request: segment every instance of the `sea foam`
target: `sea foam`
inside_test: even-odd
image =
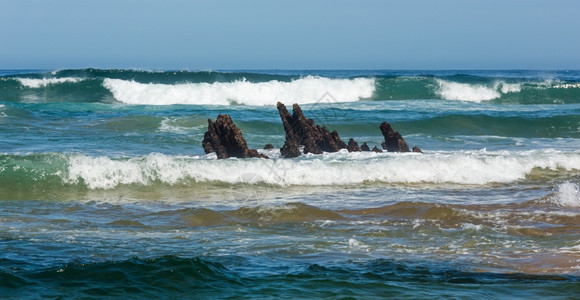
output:
[[[65,83],[74,83],[79,82],[83,80],[82,78],[66,77],[61,78],[44,78],[40,79],[28,78],[14,78],[23,86],[29,88],[38,88],[45,87],[49,85]]]
[[[126,104],[147,105],[193,104],[204,105],[225,105],[233,103],[248,105],[273,105],[278,101],[293,103],[344,102],[352,102],[371,97],[375,89],[375,80],[371,78],[335,79],[311,76],[302,78],[287,82],[273,80],[266,82],[251,82],[244,80],[229,82],[199,83],[169,84],[140,83],[133,81],[106,78],[103,83],[104,87],[110,90],[117,100]]]
[[[422,155],[415,154],[365,153],[349,153],[344,150],[337,153],[327,153],[319,156],[307,155],[295,160],[278,158],[268,159],[236,159],[216,160],[214,155],[190,157],[154,154],[126,159],[113,159],[106,157],[94,157],[83,155],[73,155],[69,157],[68,172],[62,172],[65,183],[74,184],[82,183],[91,189],[111,189],[124,184],[148,185],[158,182],[171,185],[182,184],[219,182],[231,184],[259,184],[264,183],[282,186],[295,185],[334,185],[357,184],[368,182],[399,183],[420,183],[435,184],[444,183],[478,185],[494,183],[507,183],[525,179],[534,169],[551,169],[580,170],[580,154],[570,154],[536,151],[521,153],[489,153],[485,151],[459,152],[445,152]],[[566,186],[561,191],[566,192]]]
[[[478,103],[483,101],[487,101],[499,98],[504,94],[519,92],[521,91],[521,84],[511,84],[500,81],[494,83],[492,87],[481,84],[471,84],[454,82],[438,79],[436,81],[438,85],[435,91],[443,100],[456,100],[474,102]]]
[[[553,202],[561,206],[568,207],[580,207],[580,191],[579,186],[575,184],[570,182],[566,182],[557,186],[556,194],[552,198]]]

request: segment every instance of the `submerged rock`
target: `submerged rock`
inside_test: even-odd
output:
[[[360,152],[361,150],[361,148],[359,147],[357,142],[352,138],[350,138],[348,143],[347,150],[350,152]]]
[[[282,156],[286,158],[292,158],[299,157],[301,154],[298,146],[295,141],[287,140],[283,146],[280,150]]]
[[[263,149],[266,150],[270,150],[274,148],[275,147],[271,144],[266,144]]]
[[[381,145],[389,152],[410,152],[409,146],[404,139],[398,132],[394,131],[389,123],[383,122],[380,126],[381,133],[383,134],[385,142]]]
[[[268,158],[266,155],[260,154],[254,149],[249,149],[241,132],[235,125],[229,115],[225,115],[219,114],[215,122],[208,118],[208,131],[204,134],[204,138],[202,142],[202,146],[206,154],[215,152],[218,158],[221,159],[232,157],[243,158],[250,158],[255,157]]]
[[[376,146],[374,146],[372,150],[374,152],[378,153],[382,153],[383,151]]]
[[[363,151],[367,152],[371,151],[371,150],[365,141],[361,147],[361,151]]]
[[[419,153],[423,153],[421,149],[418,147],[416,146],[412,148],[412,152]]]

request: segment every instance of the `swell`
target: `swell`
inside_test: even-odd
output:
[[[506,233],[523,236],[577,235],[580,225],[580,195],[578,185],[567,182],[556,186],[555,191],[541,198],[522,202],[506,204],[451,204],[414,201],[403,201],[393,204],[372,208],[336,210],[322,208],[298,202],[280,205],[266,204],[255,206],[245,206],[232,210],[192,209],[182,209],[161,211],[140,217],[139,221],[146,224],[154,220],[165,219],[170,223],[187,227],[199,227],[250,224],[309,223],[323,227],[331,223],[337,224],[395,226],[410,227],[418,231],[429,228],[437,228],[441,230],[451,229],[461,233],[486,232]]]
[[[220,262],[218,258],[183,258],[175,256],[165,256],[156,258],[137,258],[121,261],[91,262],[84,263],[72,261],[66,265],[26,271],[1,271],[0,291],[7,297],[71,297],[75,298],[98,297],[142,297],[149,298],[190,296],[216,298],[261,296],[287,299],[303,297],[306,293],[310,297],[391,297],[444,296],[456,292],[469,298],[493,295],[497,297],[520,297],[529,293],[549,290],[551,296],[565,294],[569,296],[578,292],[579,277],[560,275],[539,275],[520,273],[478,272],[456,267],[447,263],[431,263],[410,260],[400,261],[384,259],[338,262],[322,264],[302,264],[288,268],[268,268],[248,273],[235,270]],[[9,269],[11,261],[4,260],[3,269]]]
[[[495,73],[481,71],[466,75],[461,72],[343,71],[234,71],[230,72],[192,71],[150,71],[82,69],[39,72],[6,74],[0,77],[0,99],[4,101],[27,102],[98,102],[108,103],[119,102],[128,104],[159,105],[179,104],[198,105],[208,104],[215,105],[272,105],[280,100],[299,103],[336,102],[354,102],[364,100],[382,101],[428,99],[482,103],[488,102],[506,104],[565,104],[580,103],[580,77],[577,73],[555,72],[548,74],[540,72],[517,72],[499,71]]]

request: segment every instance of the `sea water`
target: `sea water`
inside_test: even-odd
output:
[[[580,71],[152,71],[84,69],[50,71],[0,70],[0,296],[11,298],[92,298],[115,297],[148,298],[363,298],[541,298],[574,299],[580,296]],[[280,101],[287,105],[300,104],[306,117],[339,133],[341,138],[379,147],[383,139],[378,125],[387,120],[412,146],[419,146],[424,153],[337,152],[286,159],[279,154],[286,136],[275,104]],[[215,154],[205,154],[201,145],[208,121],[221,114],[229,114],[250,146],[271,159],[217,159]],[[274,150],[262,150],[265,144],[274,144]]]

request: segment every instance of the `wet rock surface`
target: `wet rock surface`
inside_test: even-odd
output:
[[[402,136],[398,132],[394,130],[389,123],[383,122],[380,126],[381,133],[384,137],[385,142],[382,144],[383,148],[389,152],[410,152],[409,146]]]
[[[286,142],[288,142],[288,147],[291,147],[293,141],[297,146],[304,146],[303,153],[323,154],[321,152],[336,152],[342,149],[346,149],[347,145],[341,140],[337,131],[330,132],[326,127],[315,124],[314,120],[306,118],[298,104],[293,104],[293,112],[291,115],[283,103],[278,102],[277,106],[286,134]]]
[[[230,116],[226,114],[225,115],[219,114],[215,122],[208,118],[208,131],[204,134],[204,138],[202,142],[202,146],[206,154],[215,152],[219,160],[231,157],[242,158],[251,158],[255,157],[268,158],[267,156],[259,153],[254,149],[249,149],[241,132],[234,124]]]

